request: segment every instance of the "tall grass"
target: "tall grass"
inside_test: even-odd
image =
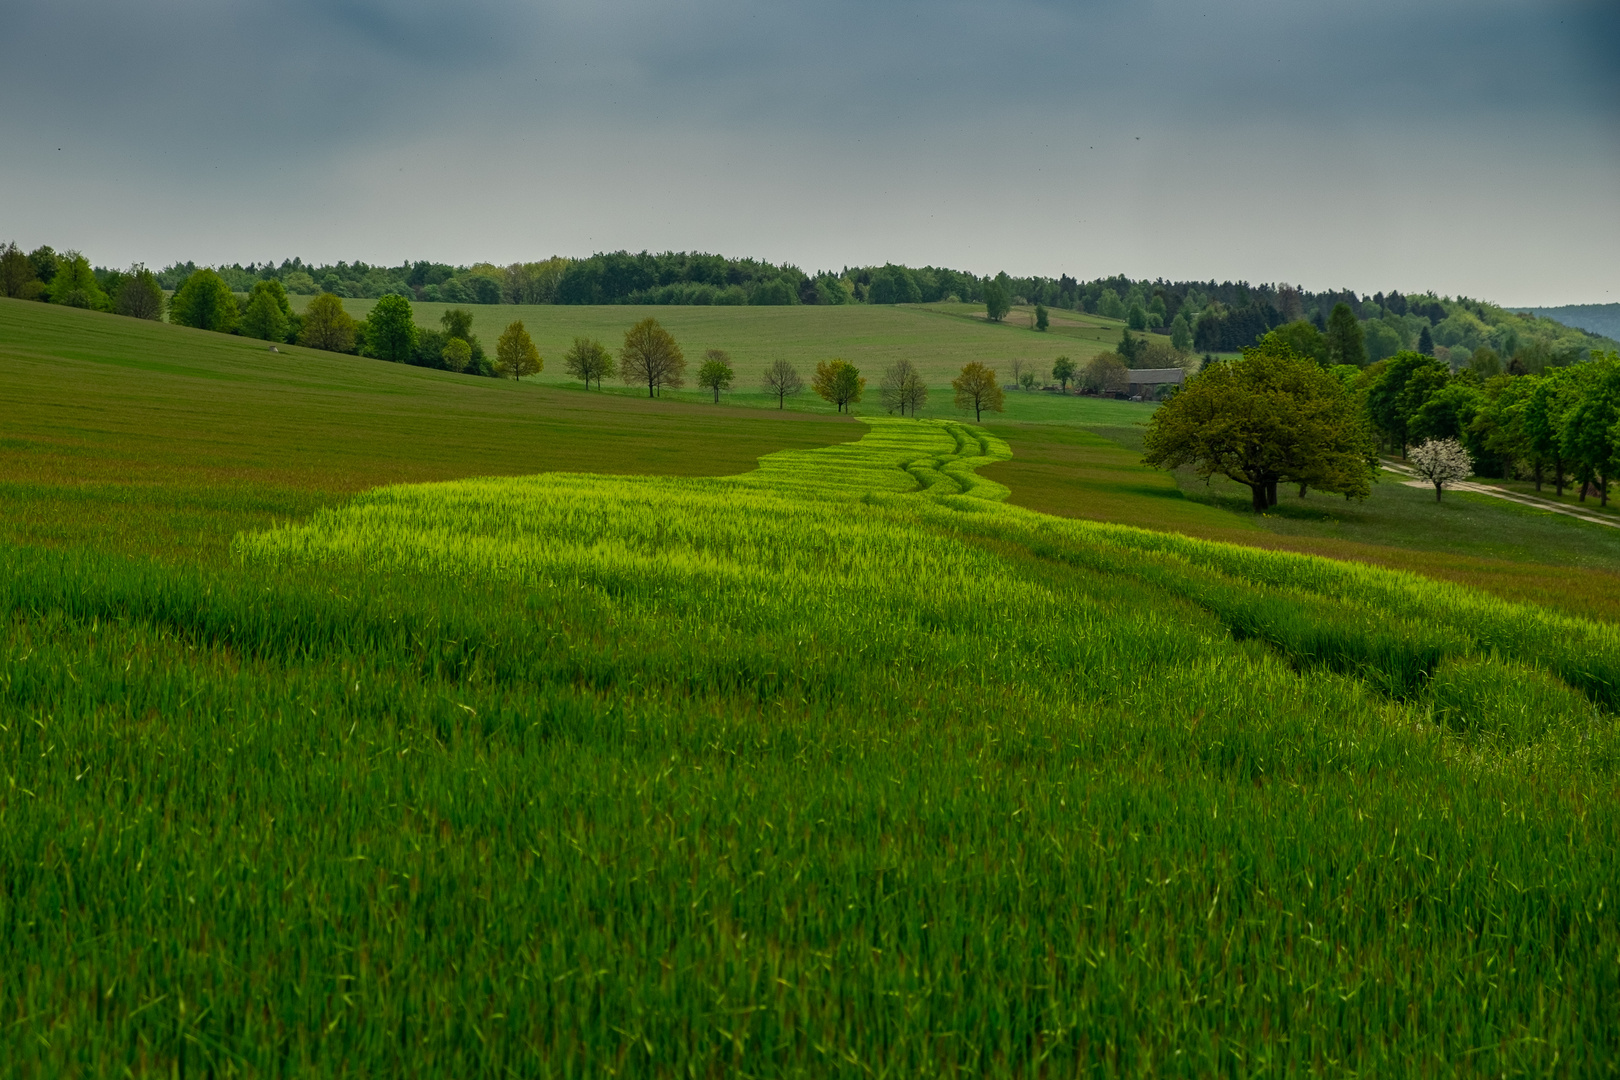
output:
[[[238,537],[235,566],[197,571],[79,551],[7,550],[0,558],[0,1017],[0,1053],[14,1075],[822,1075],[1603,1074],[1619,1057],[1614,713],[1602,680],[1610,630],[1401,575],[1049,518],[1009,507],[972,469],[1007,448],[966,425],[877,420],[860,443],[773,456],[741,478],[662,479],[561,475],[382,488],[306,521]]]

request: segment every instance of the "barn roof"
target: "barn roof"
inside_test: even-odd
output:
[[[1136,369],[1127,371],[1128,379],[1131,384],[1155,384],[1178,383],[1183,382],[1185,375],[1184,369],[1177,367],[1165,369]]]

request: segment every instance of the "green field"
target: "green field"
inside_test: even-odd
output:
[[[1053,313],[1051,330],[1035,332],[1024,312],[1015,309],[1001,325],[986,322],[982,305],[961,304],[752,307],[510,305],[462,305],[413,303],[418,324],[435,328],[442,313],[456,305],[472,313],[475,332],[489,350],[510,321],[522,320],[546,362],[535,382],[569,382],[561,359],[577,335],[599,339],[616,352],[626,329],[642,318],[653,317],[671,331],[687,356],[690,383],[706,349],[717,348],[730,352],[738,375],[738,390],[752,395],[767,364],[781,358],[796,365],[806,380],[817,362],[841,356],[867,376],[871,402],[884,368],[898,359],[910,359],[936,389],[937,405],[948,411],[948,385],[964,364],[977,360],[996,368],[1010,382],[1010,360],[1023,359],[1047,371],[1055,357],[1068,355],[1077,362],[1118,345],[1124,323],[1065,310]],[[362,319],[376,301],[351,299],[343,301],[350,314]],[[308,302],[294,297],[295,307]]]
[[[0,300],[0,373],[7,391],[0,639],[0,1058],[11,1076],[1608,1075],[1620,1058],[1620,927],[1616,924],[1620,639],[1615,627],[1428,577],[1178,534],[1280,535],[1135,464],[1125,403],[1076,402],[1075,425],[793,416],[471,379]],[[1017,506],[1046,497],[1070,517]]]

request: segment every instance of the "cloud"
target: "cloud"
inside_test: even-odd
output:
[[[0,0],[0,95],[12,106],[0,118],[0,231],[82,246],[106,259],[317,257],[510,257],[605,247],[696,247],[823,265],[892,258],[1012,271],[1280,277],[1355,285],[1404,257],[1441,289],[1568,287],[1614,269],[1620,226],[1605,187],[1620,161],[1620,13],[1600,0],[1446,0],[1325,5],[1285,0],[1011,0],[1002,4],[601,0],[597,2],[297,2],[63,0],[47,5]],[[1586,253],[1555,266],[1559,247],[1584,237]],[[1521,267],[1518,278],[1483,269],[1505,261]]]

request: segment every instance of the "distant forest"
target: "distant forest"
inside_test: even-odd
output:
[[[1506,362],[1520,355],[1535,369],[1584,359],[1592,348],[1615,348],[1615,342],[1588,332],[1601,324],[1551,318],[1462,297],[1339,290],[1313,291],[1294,285],[1204,281],[1135,280],[1119,275],[1082,282],[1070,276],[983,276],[942,267],[868,266],[808,274],[794,266],[701,253],[631,253],[622,251],[499,266],[486,262],[464,267],[422,260],[390,267],[344,262],[317,265],[301,259],[211,267],[237,293],[251,293],[259,282],[278,281],[286,293],[375,299],[394,294],[413,300],[457,304],[829,305],[961,302],[986,305],[994,318],[1010,304],[1080,311],[1125,321],[1136,331],[1169,335],[1177,349],[1204,353],[1235,352],[1284,324],[1304,322],[1325,333],[1336,306],[1346,305],[1361,326],[1367,363],[1408,348],[1433,353],[1459,365],[1483,348]],[[43,247],[27,254],[8,244],[0,270],[0,294],[116,309],[116,296],[136,272],[89,266],[83,255]],[[186,261],[147,275],[171,295],[200,268]],[[1614,336],[1620,327],[1602,323]]]
[[[1559,307],[1530,309],[1535,315],[1552,319],[1569,326],[1613,339],[1620,339],[1620,302],[1597,305],[1568,305]]]

